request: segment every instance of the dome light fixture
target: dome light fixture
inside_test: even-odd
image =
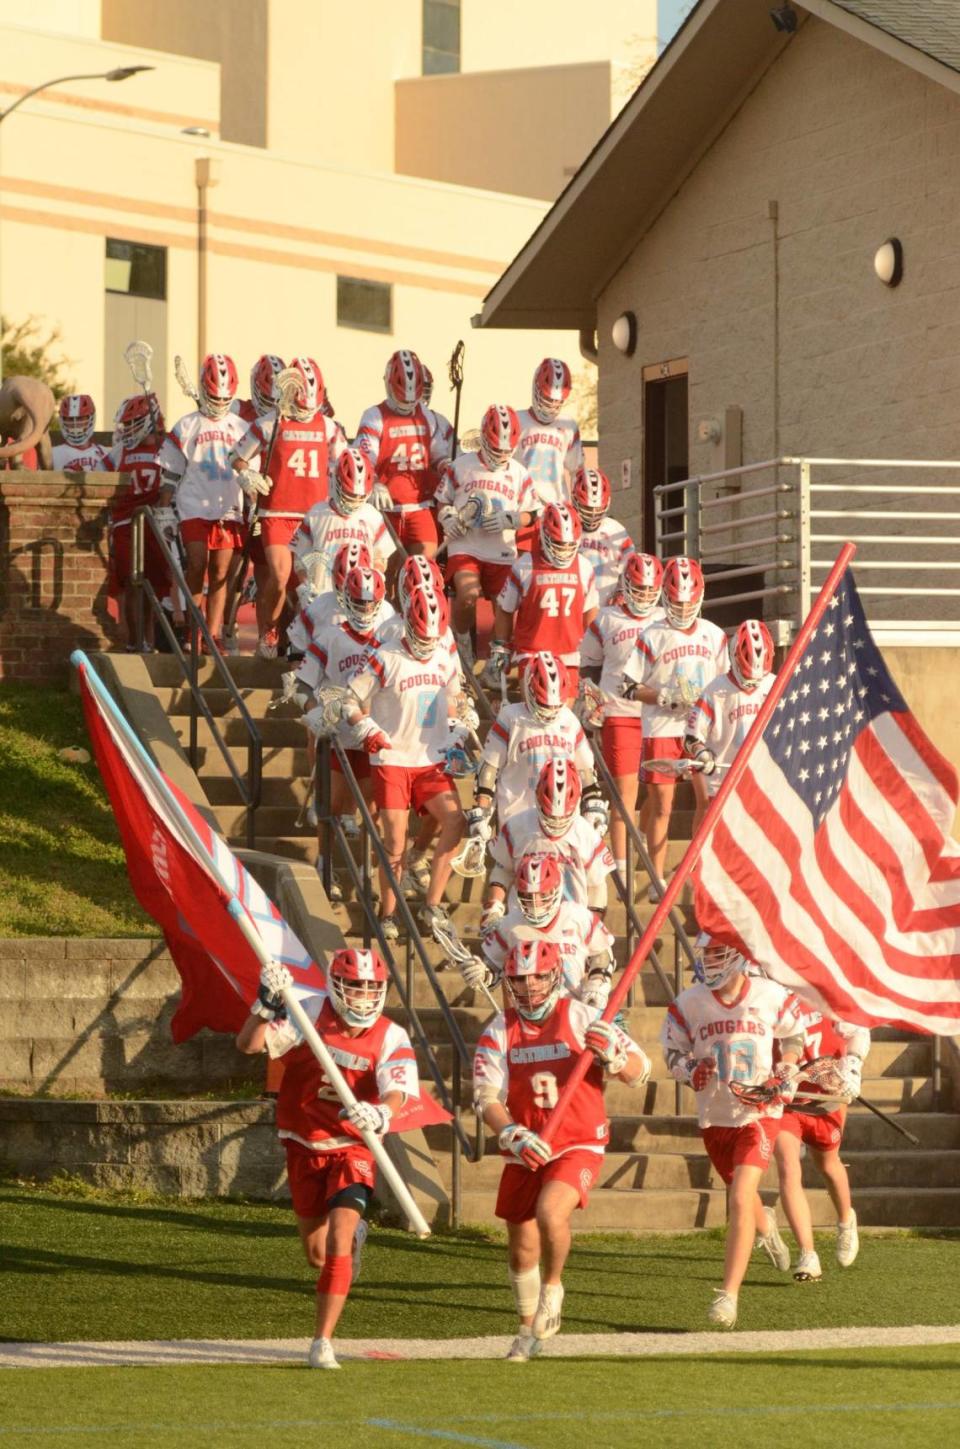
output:
[[[903,277],[903,246],[898,238],[888,238],[877,250],[874,257],[874,270],[880,281],[892,288],[898,286]]]
[[[637,321],[635,313],[631,311],[624,311],[614,322],[611,331],[611,337],[613,344],[617,350],[627,357],[632,356],[635,352],[637,340]]]

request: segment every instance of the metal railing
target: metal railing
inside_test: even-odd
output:
[[[960,643],[960,461],[785,456],[655,487],[655,545],[660,556],[684,552],[699,558],[708,576],[709,596],[727,604],[767,601],[757,612],[780,624],[780,643],[786,643],[804,618],[841,542],[851,540],[859,546],[855,569],[873,633],[883,643],[908,635],[912,643]]]
[[[186,585],[180,564],[157,525],[150,508],[136,509],[131,522],[131,583],[135,590],[134,643],[139,651],[144,647],[146,605],[150,608],[155,622],[160,624],[172,656],[177,660],[190,697],[188,755],[192,769],[197,772],[199,760],[198,723],[202,716],[236,786],[241,802],[246,808],[245,831],[247,847],[254,848],[256,835],[256,812],[261,800],[262,780],[262,737],[239,692],[224,658],[209,632],[203,613],[194,602]],[[228,693],[247,736],[247,766],[245,776],[237,765],[199,685],[200,640],[217,675]],[[168,616],[144,571],[145,531],[148,527],[184,602],[188,624],[188,653],[184,651]]]

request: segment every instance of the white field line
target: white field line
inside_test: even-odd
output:
[[[684,1334],[564,1334],[542,1344],[541,1358],[572,1358],[594,1356],[647,1357],[661,1355],[696,1355],[748,1352],[797,1352],[824,1349],[925,1346],[960,1343],[959,1324],[944,1326],[861,1327],[795,1331],[732,1332],[715,1331]],[[0,1343],[0,1368],[103,1367],[127,1365],[169,1365],[233,1363],[268,1364],[304,1362],[309,1348],[308,1339],[226,1340],[88,1341],[57,1343]],[[511,1343],[511,1336],[464,1339],[376,1339],[336,1340],[335,1347],[340,1360],[417,1360],[502,1359]]]

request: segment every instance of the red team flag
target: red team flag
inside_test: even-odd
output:
[[[928,740],[900,694],[870,634],[850,571],[841,579],[739,781],[734,786],[693,870],[700,927],[735,945],[781,982],[836,1017],[867,1026],[886,1023],[910,1030],[947,1035],[960,1035],[960,848],[950,837],[958,800],[958,774]]]

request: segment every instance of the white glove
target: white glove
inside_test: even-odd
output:
[[[484,509],[480,517],[479,524],[481,531],[488,533],[500,533],[508,526],[505,521],[507,515],[505,510],[495,504],[491,505]]]
[[[606,1007],[611,988],[611,978],[606,972],[598,972],[587,976],[580,990],[580,999],[584,1004],[595,1008],[600,1011]]]
[[[475,732],[479,729],[479,715],[469,696],[461,694],[457,696],[456,709],[456,721],[467,730]]]
[[[492,819],[493,809],[492,805],[477,805],[465,811],[464,816],[467,826],[469,835],[486,842],[492,838]]]
[[[496,688],[500,687],[501,675],[505,673],[509,667],[511,652],[511,646],[505,641],[494,639],[491,643],[489,657],[481,672],[481,679],[484,684]]]
[[[157,505],[153,506],[152,511],[154,520],[163,537],[168,543],[172,543],[177,536],[179,524],[176,509],[169,505]]]
[[[708,776],[713,774],[716,768],[716,757],[713,751],[706,747],[702,747],[694,753],[693,760],[700,766],[700,770],[703,775]]]
[[[552,1150],[549,1144],[530,1129],[518,1124],[510,1123],[500,1131],[498,1138],[498,1144],[501,1152],[514,1158],[528,1168],[535,1170],[550,1161]]]
[[[379,512],[395,510],[396,506],[391,497],[388,487],[381,482],[375,482],[367,501]]]
[[[264,1018],[269,1021],[285,1014],[285,1008],[281,993],[285,989],[293,985],[294,978],[288,969],[277,961],[269,961],[261,967],[259,990],[257,1000],[251,1005],[251,1012]]]
[[[296,591],[296,596],[301,610],[305,610],[308,606],[318,595],[318,591],[310,581],[304,581],[297,586]]]
[[[612,1023],[597,1019],[587,1026],[584,1038],[585,1045],[595,1057],[611,1074],[616,1075],[623,1070],[627,1063],[628,1049],[619,1030]]]
[[[610,806],[604,797],[597,791],[593,793],[582,796],[581,807],[581,813],[583,817],[601,836],[605,835],[609,827],[610,815]]]
[[[259,496],[265,495],[270,492],[272,485],[271,479],[252,469],[244,469],[237,474],[237,479],[242,490],[246,496],[252,500]]]
[[[457,539],[463,537],[467,531],[467,527],[463,522],[457,509],[449,504],[439,511],[437,521],[445,536],[449,539]]]
[[[489,967],[479,957],[472,956],[468,959],[456,963],[466,986],[475,990],[491,985],[495,979]]]
[[[505,509],[499,512],[500,526],[502,530],[515,532],[520,528],[521,513],[517,510],[509,510]]]
[[[318,738],[329,738],[336,732],[339,722],[331,720],[326,705],[318,705],[306,712],[303,717],[303,722],[314,736]]]
[[[687,713],[689,705],[683,692],[679,689],[664,688],[658,692],[656,702],[658,707],[668,710],[672,713]]]
[[[387,1133],[392,1119],[392,1110],[386,1105],[364,1101],[357,1101],[351,1105],[343,1108],[339,1112],[340,1119],[349,1122],[358,1132],[368,1132],[380,1137]]]
[[[502,900],[495,900],[484,906],[481,916],[479,926],[481,936],[485,936],[494,931],[506,913],[506,903]]]

